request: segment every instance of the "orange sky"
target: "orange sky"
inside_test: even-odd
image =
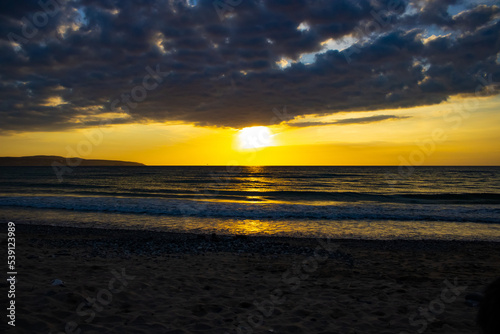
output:
[[[240,129],[208,127],[197,127],[191,124],[167,123],[136,124],[84,129],[62,132],[27,132],[1,136],[0,156],[47,155],[74,156],[91,159],[111,159],[135,161],[151,165],[225,165],[229,164],[250,165],[398,165],[402,164],[423,165],[500,165],[500,113],[500,96],[484,98],[451,98],[448,102],[438,105],[407,109],[341,113],[318,117],[310,117],[294,120],[290,123],[267,127],[271,137],[257,140],[264,140],[265,144],[258,148],[241,148]],[[347,119],[361,119],[379,115],[397,115],[405,118],[358,124],[339,124],[295,127],[292,123],[317,122],[334,122]]]

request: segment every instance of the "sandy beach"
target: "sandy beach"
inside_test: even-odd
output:
[[[294,333],[479,333],[475,323],[477,308],[466,304],[465,295],[481,290],[500,275],[500,244],[489,242],[441,241],[388,241],[307,239],[181,234],[124,230],[86,229],[16,224],[16,263],[17,267],[15,327],[2,323],[10,333]],[[9,284],[2,281],[2,294],[9,288]],[[6,247],[6,234],[2,234],[2,247]]]

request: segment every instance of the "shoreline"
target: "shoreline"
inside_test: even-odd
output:
[[[294,219],[267,219],[249,220],[242,218],[225,218],[182,216],[154,215],[145,215],[138,213],[95,212],[40,208],[23,208],[0,206],[0,220],[7,222],[12,221],[18,224],[54,226],[77,228],[89,228],[119,230],[150,231],[166,233],[193,234],[210,234],[215,233],[222,236],[245,235],[252,237],[276,237],[305,239],[328,238],[352,240],[407,240],[424,241],[428,240],[469,241],[483,241],[500,242],[500,225],[496,223],[482,223],[462,221],[451,222],[447,221],[415,221],[368,219],[356,220],[348,219],[334,220]]]
[[[354,244],[359,242],[364,243],[402,243],[415,244],[424,243],[429,245],[434,244],[444,244],[457,243],[464,244],[476,243],[483,244],[500,245],[500,240],[474,240],[452,239],[433,239],[429,238],[417,239],[393,238],[384,239],[368,238],[331,238],[322,236],[314,237],[304,236],[270,235],[225,234],[194,232],[183,232],[163,230],[149,230],[132,226],[125,228],[118,226],[112,228],[107,226],[86,227],[52,224],[53,223],[44,224],[29,222],[15,222],[17,228],[29,233],[38,232],[56,232],[60,234],[75,235],[99,235],[110,236],[118,234],[130,234],[130,236],[156,238],[160,239],[164,238],[171,239],[177,238],[184,239],[194,239],[210,241],[214,234],[220,241],[239,240],[266,240],[270,242],[275,241],[294,241],[298,242],[302,241],[306,244],[314,243],[321,239],[327,239],[333,242],[348,243],[352,242]]]

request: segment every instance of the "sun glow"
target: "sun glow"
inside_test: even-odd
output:
[[[239,148],[242,149],[252,149],[273,146],[274,144],[273,136],[271,132],[267,127],[263,126],[256,126],[254,127],[250,127],[244,128],[238,132]]]

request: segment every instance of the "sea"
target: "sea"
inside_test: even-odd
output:
[[[62,175],[51,167],[0,167],[0,222],[59,225],[81,227],[111,228],[234,235],[238,234],[267,236],[320,237],[362,239],[414,239],[481,240],[500,241],[500,167],[428,167],[394,166],[388,167],[310,166],[306,167],[284,166],[151,166],[129,167],[80,167],[66,168]]]

